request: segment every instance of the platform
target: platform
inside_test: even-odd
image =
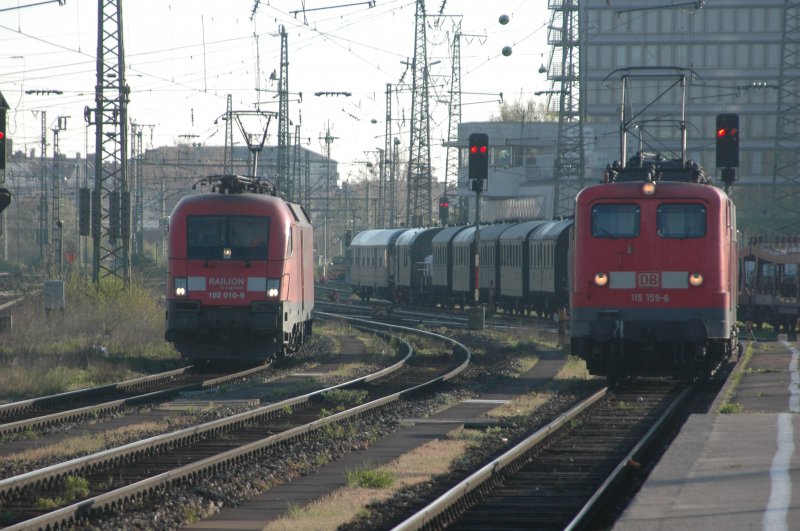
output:
[[[741,407],[740,413],[718,414],[715,407],[707,414],[691,416],[632,502],[614,526],[614,530],[723,530],[759,529],[780,530],[800,529],[800,451],[795,444],[800,438],[800,392],[799,352],[796,344],[783,341],[753,344],[754,352],[730,400]]]

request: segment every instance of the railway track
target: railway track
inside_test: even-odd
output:
[[[471,475],[397,526],[395,530],[432,529],[575,529],[585,524],[629,467],[637,467],[637,456],[690,397],[692,388],[661,382],[643,382],[626,390],[612,393],[605,388],[582,402]]]
[[[409,396],[455,376],[469,364],[469,351],[462,345],[432,333],[403,328],[403,332],[420,333],[449,343],[453,352],[448,356],[430,356],[421,362],[414,357],[410,345],[404,341],[407,357],[393,365],[358,379],[194,427],[140,441],[27,473],[0,481],[0,503],[10,529],[43,529],[71,525],[98,511],[120,507],[130,501],[151,495],[173,483],[202,477],[283,444],[289,444],[314,432],[358,415],[375,414]],[[64,493],[75,477],[86,482],[88,494],[83,493],[79,501],[72,503]],[[355,404],[338,403],[342,396],[358,397]],[[373,323],[359,322],[359,326],[376,327]],[[403,327],[382,325],[396,330]],[[391,385],[383,383],[387,378]]]
[[[204,389],[244,379],[267,370],[269,365],[260,365],[229,373],[211,374],[199,371],[191,366],[117,383],[0,405],[0,437],[47,428],[66,422],[73,422],[96,418],[97,415],[118,411],[126,407],[163,400],[176,396],[182,392]]]

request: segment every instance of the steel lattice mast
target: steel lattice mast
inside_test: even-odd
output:
[[[407,201],[406,226],[424,226],[432,220],[431,187],[430,121],[429,106],[429,90],[425,9],[425,0],[417,0],[415,16],[414,58],[411,65],[413,74],[412,89],[412,110],[409,149],[409,162],[407,172]]]
[[[548,108],[552,110],[553,96],[558,96],[558,112],[559,118],[557,151],[554,172],[554,180],[555,184],[553,213],[555,217],[572,215],[574,210],[574,200],[577,193],[583,186],[585,171],[585,159],[583,141],[584,116],[583,107],[585,101],[580,75],[580,17],[579,0],[550,0],[550,8],[553,12],[551,22],[548,28],[548,44],[552,45],[548,74],[554,89],[549,97]]]
[[[46,165],[45,161],[47,146],[47,128],[46,111],[41,111],[40,116],[41,123],[40,160],[40,193],[39,216],[39,236],[38,241],[40,248],[40,260],[44,266],[48,258],[47,250],[49,243],[49,232],[48,209],[49,211],[48,197],[49,193],[47,183]]]
[[[275,181],[276,187],[289,201],[293,200],[293,192],[290,180],[290,164],[289,157],[290,135],[290,125],[288,105],[289,98],[288,85],[288,36],[284,26],[280,25],[279,31],[281,42],[279,84],[278,90],[279,96],[277,172]]]
[[[98,0],[97,80],[95,98],[94,120],[91,119],[91,110],[87,110],[87,119],[96,126],[95,181],[92,199],[93,282],[97,282],[109,277],[127,288],[130,281],[130,198],[127,181],[127,108],[129,89],[125,81],[125,75],[121,0]]]
[[[383,210],[388,218],[388,220],[383,227],[394,228],[396,221],[396,200],[395,196],[396,190],[394,160],[392,154],[393,138],[392,115],[392,85],[387,82],[385,96],[385,124],[384,147],[384,174],[386,181],[383,197],[384,201]]]
[[[133,174],[134,192],[133,225],[134,229],[133,248],[132,252],[134,257],[144,257],[144,214],[143,195],[144,191],[143,186],[143,165],[144,161],[142,143],[143,131],[142,126],[135,123],[131,123],[131,154]]]
[[[800,175],[797,170],[800,147],[800,88],[797,83],[800,78],[800,2],[785,0],[781,50],[781,61],[780,65],[773,174],[773,202],[776,208],[776,216],[784,224],[775,228],[781,232],[796,233],[800,224]]]
[[[459,149],[451,144],[458,140],[458,127],[462,120],[461,99],[461,58],[460,43],[461,37],[459,21],[453,37],[452,50],[452,65],[449,106],[449,115],[448,138],[446,154],[446,168],[444,194],[447,194],[449,186],[456,186],[458,179],[459,155]]]
[[[232,106],[232,95],[227,93],[226,102],[225,129],[225,142],[223,158],[223,175],[230,175],[234,173],[233,168],[233,134],[234,120]]]

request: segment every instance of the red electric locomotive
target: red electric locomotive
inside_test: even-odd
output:
[[[590,373],[612,378],[641,375],[693,378],[706,374],[738,346],[736,323],[737,293],[737,248],[735,205],[723,191],[711,185],[704,172],[693,162],[648,160],[637,154],[628,168],[609,168],[607,182],[582,189],[576,200],[573,249],[574,271],[571,301],[572,352],[586,360]]]
[[[225,175],[208,177],[213,193],[188,196],[180,200],[171,214],[169,226],[169,263],[166,289],[167,309],[166,337],[185,357],[195,360],[262,360],[296,350],[311,332],[314,301],[313,268],[313,230],[309,217],[300,205],[288,203],[274,195],[274,189],[265,182],[247,177]]]
[[[606,79],[620,75],[620,160],[606,168],[603,183],[585,188],[576,197],[573,243],[573,280],[571,290],[571,351],[585,360],[590,373],[607,376],[612,383],[629,376],[667,376],[691,380],[706,375],[737,348],[737,241],[735,205],[723,190],[714,187],[702,167],[686,158],[686,96],[688,83],[699,76],[693,70],[669,67],[633,67],[613,71]],[[654,131],[671,122],[680,130],[680,156],[672,158],[642,150],[649,142],[649,124],[655,124]],[[630,82],[645,81],[640,90],[659,94],[638,112],[632,107]],[[733,182],[738,158],[738,144],[735,157],[720,157],[720,139],[718,134],[718,167],[727,186]],[[676,121],[666,118],[670,113],[662,107],[670,90],[680,88],[680,116]],[[629,133],[636,138],[641,150],[628,161],[626,144]],[[641,116],[646,108],[656,112],[658,118],[648,121]],[[668,135],[660,134],[652,143],[661,146]]]

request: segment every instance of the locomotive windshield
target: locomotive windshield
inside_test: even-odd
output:
[[[220,260],[225,259],[250,261],[267,259],[267,253],[269,226],[270,219],[266,217],[246,216],[189,216],[187,220],[187,259],[210,260]],[[230,257],[224,252],[229,249]]]
[[[657,231],[658,235],[664,238],[700,238],[705,236],[706,232],[706,210],[704,206],[699,204],[660,204],[657,209]]]
[[[599,204],[592,207],[591,220],[592,236],[599,238],[629,238],[639,236],[640,216],[640,209],[638,205],[632,204]]]

